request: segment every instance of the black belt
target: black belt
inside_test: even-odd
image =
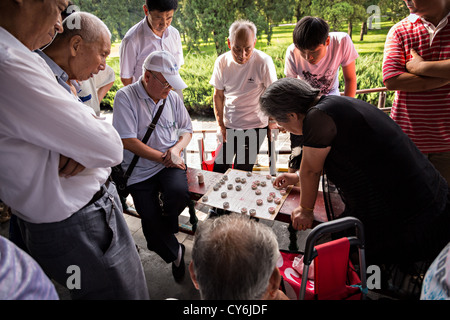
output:
[[[94,203],[103,197],[104,193],[104,189],[103,186],[102,186],[99,191],[96,192],[92,198],[85,206],[86,207]],[[110,182],[109,178],[104,184],[107,190],[108,189]]]

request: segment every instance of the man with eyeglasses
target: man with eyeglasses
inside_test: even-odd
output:
[[[179,31],[171,25],[174,14],[178,6],[178,0],[147,0],[143,6],[145,17],[142,21],[133,26],[127,33],[123,39],[120,46],[120,73],[121,81],[125,86],[137,81],[142,74],[142,66],[145,59],[151,52],[158,51],[169,51],[175,58],[179,67],[184,64],[183,51]]]
[[[185,273],[184,255],[185,249],[183,245],[179,243],[175,235],[178,231],[178,216],[186,207],[190,198],[187,182],[186,171],[186,166],[182,158],[182,151],[189,143],[192,137],[192,125],[190,117],[181,98],[172,89],[182,90],[187,87],[179,75],[178,66],[174,57],[168,51],[155,51],[148,56],[144,62],[142,75],[137,82],[122,88],[116,94],[113,111],[113,125],[117,130],[122,140],[124,147],[124,161],[121,166],[126,171],[135,154],[140,157],[128,181],[128,186],[136,209],[141,218],[143,231],[147,244],[148,249],[154,251],[167,263],[172,262],[172,272],[176,282],[181,281]],[[165,103],[160,117],[147,143],[141,141],[159,108],[164,103]]]

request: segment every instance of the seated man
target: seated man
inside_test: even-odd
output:
[[[207,220],[201,225],[195,237],[192,252],[192,261],[189,266],[190,275],[195,286],[200,292],[201,298],[205,300],[288,300],[285,294],[279,290],[281,279],[280,272],[277,267],[277,262],[280,255],[276,235],[269,227],[244,215],[230,214]]]
[[[124,147],[124,161],[122,165],[126,171],[135,154],[140,157],[128,181],[128,186],[137,211],[142,219],[142,226],[148,249],[154,251],[164,259],[167,263],[172,262],[172,271],[176,281],[181,280],[185,272],[184,257],[185,248],[178,241],[174,234],[178,231],[178,217],[187,205],[190,198],[187,182],[186,167],[181,156],[181,152],[189,143],[192,137],[192,125],[191,120],[182,100],[172,89],[183,89],[187,87],[179,75],[175,58],[167,51],[155,51],[148,56],[144,62],[143,74],[138,81],[119,90],[115,98],[113,113],[113,124],[122,139]],[[164,109],[146,145],[141,141],[159,108],[165,102]],[[161,192],[163,205],[160,205],[159,196]]]

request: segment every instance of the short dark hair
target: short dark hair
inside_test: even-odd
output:
[[[329,34],[329,26],[327,22],[319,17],[315,17],[307,16],[298,21],[294,29],[293,34],[293,41],[297,49],[302,50],[312,50],[316,48],[321,44],[325,44]]]
[[[178,6],[178,0],[146,0],[146,5],[149,11],[158,10],[156,11],[164,12],[172,10],[176,11],[176,10]]]

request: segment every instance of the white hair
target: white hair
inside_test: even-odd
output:
[[[242,28],[246,28],[252,31],[253,32],[254,38],[256,41],[257,34],[257,30],[256,25],[252,22],[248,20],[244,20],[243,19],[233,22],[229,29],[229,39],[231,43],[234,43],[234,40],[236,32]]]
[[[63,22],[63,26],[64,30],[61,36],[70,38],[76,35],[80,35],[84,41],[89,42],[94,42],[98,40],[102,32],[106,32],[110,38],[111,37],[111,33],[109,29],[103,21],[96,16],[90,13],[86,12],[72,12]]]

